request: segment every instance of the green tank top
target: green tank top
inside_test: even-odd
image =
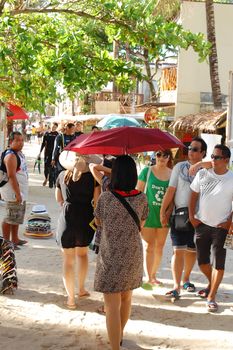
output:
[[[163,198],[169,184],[169,180],[164,181],[160,180],[154,175],[152,171],[151,172],[148,179],[147,186],[146,194],[148,202],[149,208],[149,214],[145,223],[144,227],[157,228],[161,228],[162,226],[160,220],[160,211]],[[149,170],[149,167],[145,167],[141,172],[138,179],[146,183],[147,179],[147,175]]]

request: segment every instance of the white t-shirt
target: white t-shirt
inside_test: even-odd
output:
[[[20,169],[16,172],[16,176],[19,186],[21,194],[23,201],[27,200],[28,194],[28,175],[27,166],[26,162],[25,157],[21,151],[18,154],[20,158],[21,163],[20,164]],[[15,201],[15,194],[9,181],[2,187],[1,188],[1,196],[4,201]]]
[[[229,170],[225,174],[221,175],[216,174],[213,169],[205,170],[207,169],[201,169],[196,175],[190,187],[192,191],[199,193],[199,207],[197,213],[196,211],[195,217],[204,223],[212,227],[215,227],[221,223],[227,221],[232,211],[233,191],[233,172]]]
[[[190,176],[188,172],[191,165],[188,161],[184,161],[176,164],[173,169],[171,175],[169,183],[169,186],[177,188],[176,189],[175,196],[174,200],[175,206],[178,209],[184,207],[188,207],[191,193],[190,185],[192,182],[194,178],[194,176]]]

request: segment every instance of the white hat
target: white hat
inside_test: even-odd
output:
[[[75,153],[77,152],[69,151],[62,151],[62,152],[59,157],[59,161],[60,163],[65,169],[73,171],[73,181],[77,181],[81,178],[82,173],[89,172],[89,164],[92,163],[99,164],[102,162],[102,158],[100,156],[94,155],[82,155]]]

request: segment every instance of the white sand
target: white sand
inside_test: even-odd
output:
[[[29,239],[29,243],[16,252],[16,256],[18,268],[19,288],[13,295],[0,295],[0,349],[9,350],[23,349],[32,350],[61,350],[65,349],[94,350],[109,349],[105,324],[105,317],[96,312],[97,308],[103,303],[101,294],[93,292],[93,278],[95,267],[95,254],[90,251],[90,264],[87,287],[92,297],[78,302],[78,309],[74,311],[68,310],[63,307],[65,293],[62,282],[61,254],[53,237],[47,240]],[[170,267],[171,251],[170,237],[168,237],[162,265],[159,276],[164,283],[166,287],[156,289],[152,292],[141,289],[134,291],[132,314],[125,331],[124,342],[125,349],[193,349],[197,350],[214,349],[233,349],[233,313],[229,309],[233,304],[233,251],[228,251],[225,276],[218,293],[219,312],[215,314],[207,313],[204,301],[189,293],[184,293],[181,299],[173,304],[162,296],[172,285],[171,271]],[[59,210],[54,198],[54,190],[41,186],[43,176],[37,173],[30,173],[30,196],[29,201],[46,205],[53,220],[53,225],[55,228]],[[36,157],[39,148],[37,143],[31,145],[25,144],[25,152],[27,156],[30,169],[34,163],[32,156]],[[198,288],[205,286],[205,280],[196,265],[192,275],[192,280]],[[0,219],[5,211],[0,207]],[[20,235],[23,239],[23,225],[20,230]]]

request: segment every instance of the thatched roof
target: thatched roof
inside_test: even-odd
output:
[[[225,110],[226,111],[210,112],[200,113],[196,114],[192,114],[180,117],[170,124],[169,128],[173,129],[174,131],[191,132],[197,131],[210,133],[214,133],[226,119],[227,111]]]

